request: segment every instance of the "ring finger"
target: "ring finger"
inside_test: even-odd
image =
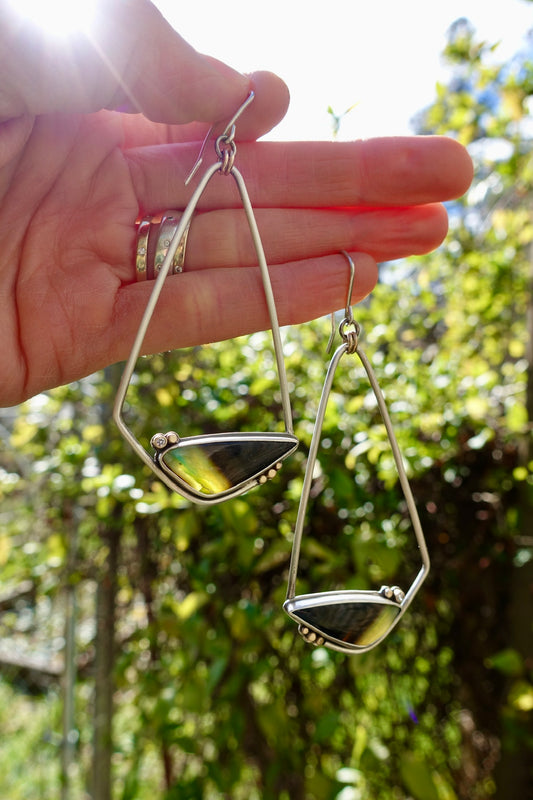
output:
[[[272,265],[315,256],[323,256],[344,249],[369,253],[378,262],[431,251],[441,243],[447,231],[447,217],[445,209],[438,203],[424,206],[383,209],[349,209],[337,210],[305,209],[258,209],[254,214],[261,234],[268,263]],[[194,270],[255,265],[257,261],[244,210],[226,209],[201,213],[193,216],[187,242],[186,269]]]

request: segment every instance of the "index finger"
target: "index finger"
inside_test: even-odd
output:
[[[438,136],[376,138],[351,142],[237,142],[236,164],[244,176],[252,203],[257,207],[306,207],[403,206],[447,201],[460,196],[467,190],[472,178],[472,163],[466,150],[454,140]],[[192,191],[184,182],[197,156],[198,144],[176,144],[132,149],[125,152],[140,205],[143,209],[155,211],[165,207],[184,208]],[[213,180],[199,202],[199,208],[233,207],[237,202],[235,192],[228,190],[228,181]],[[215,155],[211,160],[206,155],[206,164],[214,163]]]

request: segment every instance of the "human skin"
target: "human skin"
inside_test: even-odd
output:
[[[0,342],[0,406],[13,405],[43,390],[79,378],[127,356],[153,285],[134,281],[135,221],[142,215],[185,207],[193,189],[183,183],[197,157],[200,142],[211,122],[229,120],[253,87],[256,99],[237,122],[237,165],[246,180],[269,264],[280,324],[300,323],[345,305],[346,261],[338,252],[346,249],[355,260],[356,278],[353,299],[356,303],[371,291],[377,279],[377,262],[432,251],[447,233],[447,216],[441,202],[463,195],[472,178],[472,162],[458,142],[442,137],[392,137],[346,143],[316,142],[256,142],[284,116],[289,100],[286,85],[272,73],[241,74],[193,50],[167,23],[147,0],[103,0],[92,35],[68,42],[46,39],[40,31],[18,21],[5,0],[0,0]],[[189,232],[184,273],[167,279],[142,348],[146,353],[228,338],[268,327],[269,319],[253,245],[232,179],[217,174],[203,195]],[[216,159],[210,144],[205,155],[205,167]]]

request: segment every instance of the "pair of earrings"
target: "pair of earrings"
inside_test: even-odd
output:
[[[290,399],[277,313],[264,251],[244,179],[235,165],[235,122],[253,99],[253,91],[215,142],[216,161],[206,170],[190,200],[169,243],[132,347],[115,399],[113,416],[119,430],[145,464],[171,489],[198,504],[211,505],[239,495],[275,476],[283,461],[297,449],[298,442],[293,430]],[[352,258],[343,250],[350,267],[350,279],[345,316],[339,327],[342,343],[337,349],[329,366],[319,406],[306,469],[292,548],[287,596],[283,609],[298,623],[300,633],[308,642],[348,653],[367,651],[383,640],[405,612],[429,571],[429,559],[416,508],[384,399],[371,366],[359,345],[359,328],[352,315],[350,304],[355,272]],[[187,233],[195,209],[210,180],[217,173],[233,177],[246,216],[257,257],[269,314],[282,400],[284,432],[238,432],[182,437],[176,432],[156,433],[151,437],[152,455],[140,443],[125,422],[123,414],[126,396],[150,321],[179,247]],[[397,587],[384,587],[379,591],[332,591],[297,596],[295,592],[301,543],[315,464],[328,400],[337,367],[343,355],[359,355],[376,397],[387,432],[422,559],[422,567],[406,594]],[[208,133],[189,181],[200,165]]]

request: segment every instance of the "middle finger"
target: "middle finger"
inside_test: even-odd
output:
[[[309,208],[368,206],[403,206],[445,201],[459,196],[468,188],[472,175],[472,167],[468,154],[458,143],[445,137],[394,137],[352,142],[282,142],[238,143],[236,165],[243,174],[254,207]],[[129,149],[125,153],[140,207],[148,211],[185,207],[193,188],[184,184],[197,157],[199,145],[189,143]],[[233,183],[216,174],[199,200],[199,208],[235,207],[241,204]],[[215,163],[211,141],[205,155],[205,166]]]

